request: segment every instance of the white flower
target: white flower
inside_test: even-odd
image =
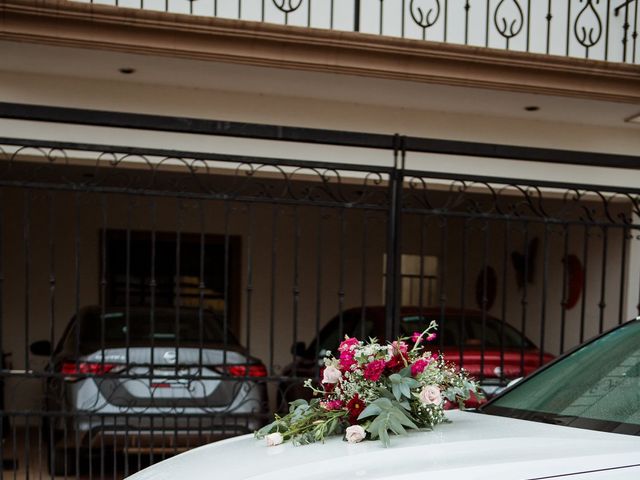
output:
[[[365,438],[366,434],[364,428],[359,425],[352,425],[347,428],[345,434],[346,440],[350,443],[357,443],[361,441]]]
[[[266,440],[267,446],[275,446],[280,444],[283,443],[283,437],[281,433],[277,432],[276,432],[266,436]]]
[[[423,388],[419,395],[420,402],[427,405],[440,405],[443,401],[439,387],[435,385],[428,385]]]
[[[322,383],[334,384],[338,382],[341,378],[342,374],[339,369],[334,366],[329,366],[325,368],[323,374],[323,378]]]

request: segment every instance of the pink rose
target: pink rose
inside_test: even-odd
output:
[[[432,385],[428,385],[423,388],[419,395],[420,402],[427,405],[440,405],[443,401],[439,387]]]
[[[266,436],[266,440],[267,446],[275,446],[283,443],[283,437],[281,433],[277,432],[276,432]]]
[[[378,381],[387,363],[381,359],[379,360],[375,360],[367,364],[365,367],[363,375],[365,379],[372,381]]]
[[[364,428],[359,425],[353,425],[346,428],[345,437],[348,443],[357,443],[361,441],[366,437],[366,433]]]
[[[339,369],[333,366],[329,366],[324,369],[322,383],[334,384],[340,381],[342,374]]]

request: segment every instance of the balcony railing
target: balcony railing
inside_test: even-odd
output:
[[[348,31],[519,51],[629,63],[638,63],[638,13],[640,0],[76,0],[79,1],[203,16],[210,16],[343,31]]]

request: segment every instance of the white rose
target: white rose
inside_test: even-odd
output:
[[[350,443],[357,443],[361,441],[365,438],[366,434],[364,428],[359,425],[352,425],[347,428],[345,434],[346,440]]]
[[[428,385],[423,388],[419,395],[420,400],[423,404],[427,404],[440,405],[443,401],[440,390],[437,386],[433,385]]]
[[[283,443],[283,437],[281,433],[277,432],[273,433],[266,436],[266,440],[267,446],[275,446]]]
[[[323,374],[323,378],[322,383],[334,384],[338,382],[341,378],[342,374],[339,369],[334,366],[329,366],[325,368]]]

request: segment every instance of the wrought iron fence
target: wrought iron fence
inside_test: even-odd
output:
[[[301,381],[319,375],[319,360],[344,334],[385,339],[409,333],[435,318],[441,333],[434,347],[478,377],[488,395],[576,344],[638,313],[640,281],[637,274],[640,191],[573,184],[439,174],[405,168],[412,155],[428,152],[484,155],[486,150],[508,158],[571,161],[582,159],[623,166],[638,162],[636,158],[488,145],[389,136],[258,125],[185,122],[181,119],[115,114],[0,105],[4,116],[67,121],[161,129],[189,129],[254,138],[302,142],[318,142],[389,150],[388,167],[329,162],[315,162],[5,138],[0,141],[0,345],[11,357],[0,373],[3,395],[0,454],[21,472],[45,476],[120,477],[193,446],[253,430],[289,400],[306,395]]]
[[[239,19],[308,27],[340,30],[502,49],[631,63],[638,63],[637,45],[639,24],[637,0],[569,0],[563,1],[499,0],[309,0],[110,0],[96,2],[118,6],[148,9],[196,15]]]

